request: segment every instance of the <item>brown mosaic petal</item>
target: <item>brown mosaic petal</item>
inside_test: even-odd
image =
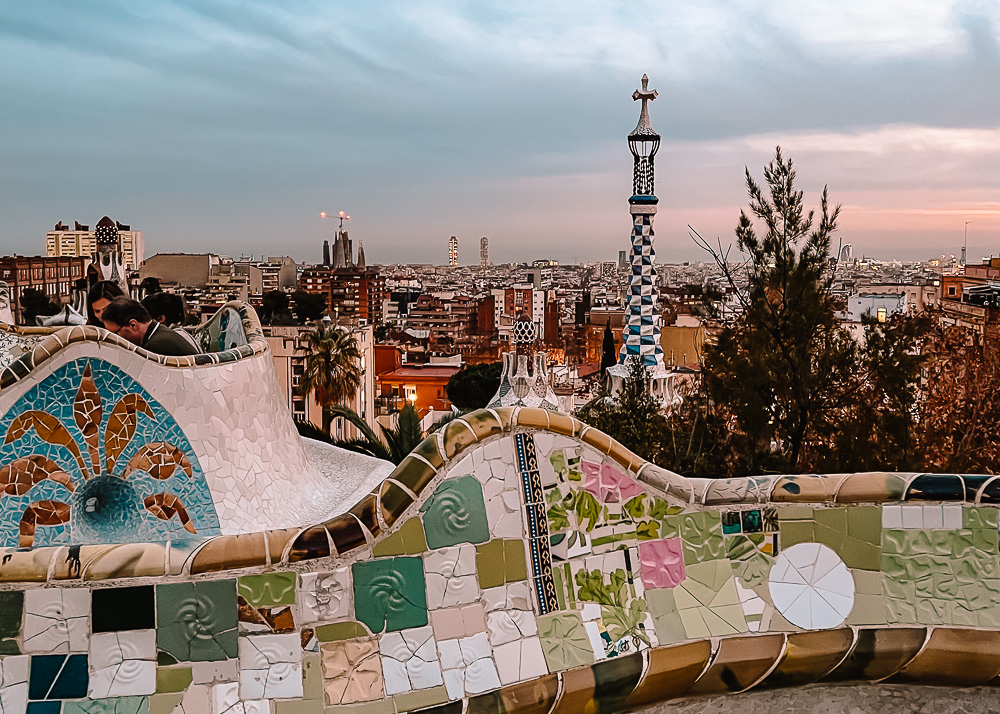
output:
[[[22,515],[19,526],[20,537],[19,542],[20,547],[31,547],[34,540],[36,525],[48,526],[61,524],[67,522],[70,517],[70,506],[63,502],[48,500],[43,500],[32,504],[27,507]]]
[[[104,438],[106,460],[106,472],[112,473],[114,464],[118,457],[132,440],[136,429],[139,413],[146,414],[149,418],[156,419],[147,403],[139,394],[126,394],[113,408],[106,427]]]
[[[82,433],[89,450],[94,475],[100,474],[101,466],[98,450],[99,428],[102,418],[102,400],[92,376],[91,366],[89,361],[86,366],[77,392],[74,400],[73,411],[74,421]]]
[[[22,413],[14,419],[8,429],[4,441],[5,445],[21,438],[34,429],[40,438],[45,442],[67,448],[75,459],[77,464],[85,478],[89,478],[90,473],[85,464],[78,446],[65,427],[61,424],[57,418],[45,412],[36,410]]]
[[[46,479],[52,480],[65,486],[71,492],[75,490],[71,477],[57,464],[51,460],[41,455],[34,455],[26,457],[19,458],[0,469],[0,493],[8,495],[23,495],[34,485]]]
[[[756,689],[776,687],[789,687],[809,684],[818,680],[826,675],[843,660],[854,644],[854,632],[849,627],[834,630],[792,633],[788,635],[785,651],[780,662],[775,668]]]
[[[189,478],[193,476],[193,470],[190,462],[187,457],[177,446],[164,442],[153,442],[144,446],[130,459],[122,476],[126,478],[133,472],[137,470],[145,471],[158,480],[164,480],[171,477],[179,466]]]
[[[160,519],[168,521],[176,515],[182,526],[191,533],[196,535],[197,531],[181,500],[175,495],[167,493],[158,493],[144,498],[144,505],[148,511]]]

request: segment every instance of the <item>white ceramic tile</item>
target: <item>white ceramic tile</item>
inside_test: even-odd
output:
[[[137,630],[114,633],[101,633],[93,635],[90,642],[90,662],[91,672],[88,695],[93,698],[145,695],[154,694],[156,686],[156,659],[155,630]]]
[[[261,635],[239,638],[240,674],[240,697],[246,699],[268,699],[301,697],[303,692],[302,679],[300,634],[296,632],[287,634]]]
[[[902,515],[902,527],[906,529],[918,529],[923,527],[923,508],[919,505],[901,505]]]
[[[172,710],[171,714],[202,714],[212,711],[212,687],[208,685],[191,684],[184,692],[181,702]]]
[[[487,616],[487,629],[491,642],[494,646],[507,643],[524,637],[537,634],[537,627],[533,612],[522,610],[497,610],[490,612]]]
[[[428,609],[434,609],[467,604],[477,601],[480,593],[476,573],[476,551],[474,545],[466,544],[445,549],[429,552],[424,558]]]
[[[839,626],[851,611],[854,602],[855,584],[850,572],[834,551],[826,546],[815,543],[803,543],[792,546],[781,553],[769,576],[769,589],[774,606],[791,624],[807,629],[823,629]]]
[[[460,698],[468,694],[476,694],[501,686],[498,672],[492,657],[492,651],[486,633],[479,633],[471,637],[441,642],[439,646],[445,683],[451,698]]]
[[[46,588],[25,591],[24,648],[25,653],[88,653],[90,601],[90,591],[85,588]]]
[[[0,658],[0,714],[23,714],[27,706],[29,665],[30,656],[9,656]]]
[[[431,626],[384,634],[379,643],[387,696],[415,689],[424,689],[442,684],[442,679],[437,650]]]
[[[342,568],[332,572],[320,573],[304,573],[301,577],[301,586],[297,598],[301,623],[310,623],[348,618],[352,616],[353,602],[353,589],[351,568]]]
[[[923,507],[923,528],[928,529],[939,529],[943,528],[943,506],[939,505],[927,505]]]
[[[902,505],[886,505],[882,507],[882,525],[884,529],[902,529]]]
[[[948,529],[959,529],[963,527],[963,507],[959,504],[947,504],[943,506],[943,528]]]
[[[192,663],[192,680],[194,684],[212,684],[222,682],[236,682],[239,677],[239,661],[235,659]]]
[[[271,708],[268,700],[241,700],[239,696],[239,685],[235,683],[225,683],[212,686],[212,707],[211,714],[270,714]]]

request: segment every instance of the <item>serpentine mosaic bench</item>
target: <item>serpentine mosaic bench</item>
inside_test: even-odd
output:
[[[970,686],[995,683],[1000,667],[999,477],[879,473],[692,481],[639,459],[605,435],[564,414],[529,408],[496,408],[468,414],[425,440],[396,468],[300,439],[294,431],[253,311],[234,304],[247,343],[192,358],[157,358],[92,328],[69,328],[44,337],[0,375],[0,712],[228,714],[351,712],[612,712],[681,697],[857,680]]]

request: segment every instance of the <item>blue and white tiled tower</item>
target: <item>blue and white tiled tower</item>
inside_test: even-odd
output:
[[[638,123],[628,137],[629,148],[634,158],[633,189],[629,202],[633,225],[631,239],[630,275],[626,321],[622,334],[622,345],[619,355],[619,364],[609,369],[612,395],[617,392],[628,373],[628,362],[637,358],[646,366],[652,392],[666,407],[676,402],[673,387],[674,375],[666,370],[664,365],[656,284],[653,220],[656,213],[658,200],[654,193],[654,159],[660,144],[660,136],[650,125],[647,104],[657,97],[657,90],[648,90],[648,76],[642,75],[642,89],[633,93],[633,100],[641,100],[641,110]]]
[[[647,103],[657,97],[657,90],[648,90],[648,77],[642,76],[642,89],[633,92],[633,100],[642,100],[639,122],[628,138],[630,150],[634,157],[633,194],[629,200],[631,216],[633,220],[630,280],[626,321],[619,361],[623,365],[629,358],[639,357],[648,368],[663,367],[663,362],[656,288],[655,254],[653,246],[653,220],[656,213],[658,200],[654,194],[654,158],[660,144],[660,137],[650,126]]]

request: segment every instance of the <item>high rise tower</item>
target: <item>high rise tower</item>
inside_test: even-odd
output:
[[[96,224],[95,235],[96,250],[92,260],[97,266],[101,280],[114,282],[118,283],[126,296],[130,294],[125,270],[118,224],[106,215]]]
[[[454,235],[450,237],[448,244],[448,266],[453,267],[458,265],[458,238]]]
[[[641,81],[642,89],[632,93],[633,101],[641,100],[640,116],[636,128],[628,135],[628,144],[634,160],[632,195],[629,200],[632,221],[630,271],[626,321],[622,334],[622,346],[619,353],[619,364],[608,369],[612,393],[616,393],[627,375],[629,362],[634,359],[641,360],[647,369],[652,393],[665,407],[677,401],[673,389],[673,375],[665,369],[660,338],[660,321],[656,283],[653,219],[656,213],[658,200],[654,193],[654,159],[660,144],[660,135],[650,126],[647,103],[656,99],[657,91],[648,89],[648,77],[644,74]]]
[[[490,265],[489,256],[489,244],[487,236],[482,236],[480,243],[480,267],[486,267]]]

